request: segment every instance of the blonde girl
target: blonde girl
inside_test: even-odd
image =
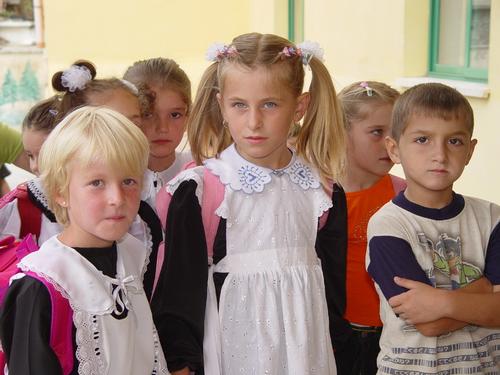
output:
[[[236,37],[230,45],[216,45],[208,53],[212,61],[201,81],[188,124],[188,135],[194,158],[201,166],[185,171],[169,183],[163,192],[171,197],[166,224],[166,258],[152,306],[162,343],[167,349],[168,368],[176,374],[186,374],[190,371],[208,374],[336,374],[329,324],[342,308],[342,280],[336,280],[334,255],[342,252],[342,231],[328,223],[322,228],[330,233],[322,237],[323,243],[315,249],[319,218],[332,207],[331,181],[338,179],[343,166],[344,130],[331,78],[321,59],[319,47],[312,43],[298,46],[276,35],[252,33]],[[223,200],[214,211],[220,221],[213,247],[213,257],[208,258],[200,207],[210,198],[207,175],[212,175],[223,190]],[[302,121],[294,152],[287,144],[291,126]],[[313,77],[308,91],[303,91],[305,64]]]
[[[145,182],[143,194],[143,198],[151,207],[155,208],[155,200],[157,192],[171,179],[178,174],[184,165],[192,160],[191,153],[178,151],[177,148],[183,139],[187,119],[189,115],[191,104],[191,84],[187,75],[174,60],[161,57],[137,61],[127,69],[124,79],[133,83],[151,101],[151,108],[144,116],[141,128],[150,142],[150,155],[148,163],[148,169],[145,175]]]
[[[10,374],[26,374],[34,372],[42,374],[85,374],[90,373],[143,375],[168,373],[162,349],[158,341],[149,306],[142,284],[143,273],[148,260],[148,251],[144,243],[127,233],[139,209],[142,178],[148,156],[148,142],[138,127],[119,113],[105,108],[83,107],[69,114],[52,132],[42,148],[40,159],[41,180],[45,190],[49,207],[63,227],[62,232],[45,241],[40,249],[24,257],[18,266],[22,272],[15,276],[6,296],[0,320],[2,346],[6,354]],[[127,145],[127,153],[122,152],[122,145]],[[63,305],[68,307],[63,314],[61,309]],[[52,317],[57,311],[59,319]],[[58,330],[61,334],[53,335]]]

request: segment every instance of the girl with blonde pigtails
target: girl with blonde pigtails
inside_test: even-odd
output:
[[[202,78],[188,124],[188,135],[193,156],[199,166],[182,172],[161,191],[157,201],[159,214],[165,225],[165,257],[152,303],[153,314],[170,371],[174,374],[325,374],[336,374],[331,332],[343,314],[345,299],[345,245],[346,237],[345,202],[342,190],[330,181],[338,180],[343,164],[345,135],[331,78],[321,59],[321,49],[314,43],[295,44],[276,35],[252,33],[236,37],[230,45],[215,45],[206,56],[213,61]],[[287,146],[290,129],[301,121],[295,150]],[[308,92],[303,92],[305,65],[311,69],[312,79]],[[221,194],[220,200],[212,196]]]

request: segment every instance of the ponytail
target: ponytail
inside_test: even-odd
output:
[[[308,62],[312,72],[312,80],[309,89],[310,103],[297,138],[296,145],[297,153],[317,168],[324,183],[328,180],[338,181],[344,172],[346,150],[345,146],[346,138],[341,111],[331,77],[325,65],[318,59],[314,57]]]
[[[219,93],[218,80],[218,64],[214,63],[207,68],[200,81],[191,113],[188,120],[187,127],[188,138],[193,158],[197,164],[200,164],[206,159],[216,156],[233,142],[228,130],[224,127],[222,114],[217,99],[217,94]]]

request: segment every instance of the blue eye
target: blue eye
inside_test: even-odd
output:
[[[233,104],[232,102],[232,107],[239,108],[237,109],[242,109],[246,108],[246,105],[244,103],[240,102],[234,102]]]
[[[382,136],[383,134],[383,130],[381,129],[375,129],[371,131],[372,134],[376,136]]]
[[[265,103],[264,104],[264,108],[269,109],[277,107],[277,104],[273,102],[267,102]]]

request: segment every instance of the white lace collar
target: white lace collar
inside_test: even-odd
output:
[[[43,188],[41,182],[40,178],[36,177],[26,183],[27,187],[29,190],[40,204],[49,211],[50,211],[48,205],[47,199]]]
[[[157,193],[168,181],[168,177],[169,169],[163,171],[157,172],[147,169],[144,175],[143,183],[143,187],[141,195],[141,200],[147,201],[151,198],[155,198]],[[154,183],[157,180],[157,185],[155,188]]]
[[[118,294],[116,290],[122,290],[122,294],[135,293],[142,291],[142,278],[140,273],[145,259],[139,259],[141,254],[145,258],[145,254],[139,251],[140,241],[127,234],[117,243],[117,278],[108,277],[98,270],[86,259],[75,250],[63,244],[57,239],[57,235],[52,237],[43,244],[39,250],[24,257],[18,266],[23,271],[31,271],[46,279],[69,300],[73,309],[85,311],[99,315],[111,313],[116,307]],[[112,285],[117,285],[113,293]],[[127,305],[126,299],[123,303]]]
[[[233,144],[221,153],[220,157],[206,160],[204,164],[212,173],[218,176],[224,185],[228,185],[234,190],[241,190],[248,194],[263,192],[265,186],[271,182],[273,177],[280,177],[287,174],[291,181],[299,186],[304,190],[315,189],[321,187],[319,178],[312,168],[307,165],[299,159],[293,151],[292,159],[286,167],[275,170],[256,165],[244,159],[237,151]]]

